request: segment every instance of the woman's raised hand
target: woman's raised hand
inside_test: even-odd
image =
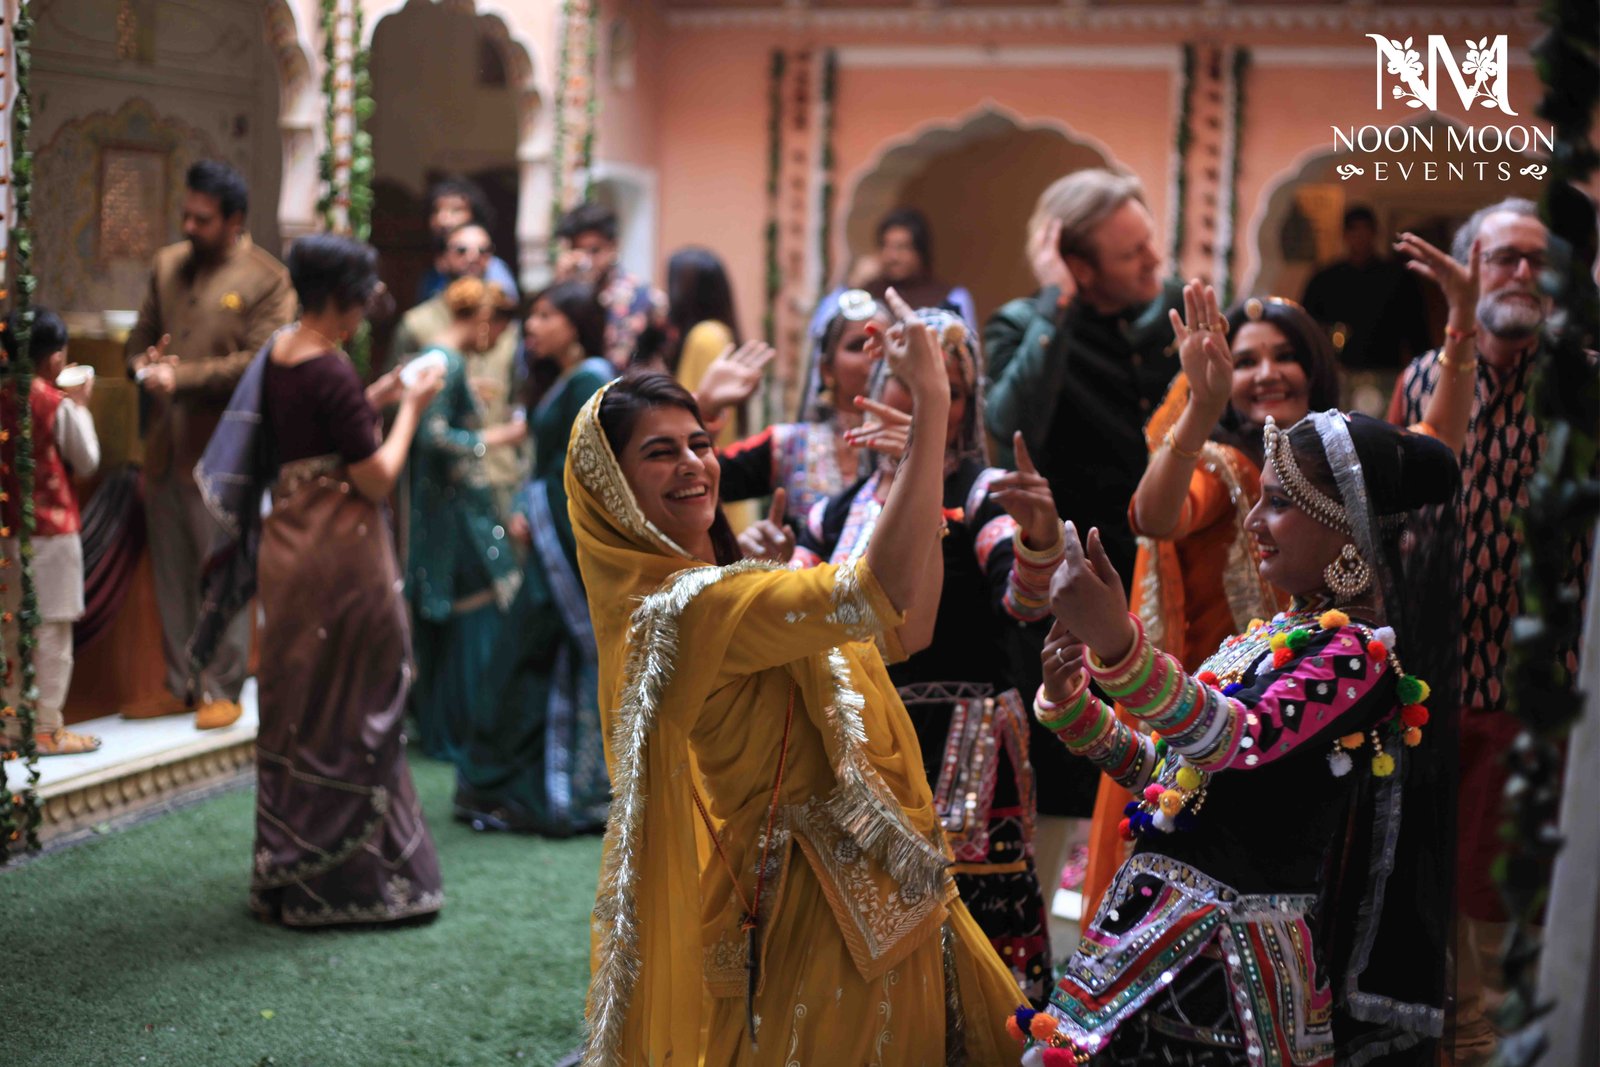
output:
[[[886,301],[897,321],[889,330],[885,351],[892,372],[910,391],[917,406],[941,398],[947,406],[949,399],[949,379],[942,350],[932,329],[921,322],[914,311],[892,287],[886,291]]]
[[[781,564],[787,564],[794,554],[795,538],[784,522],[787,502],[787,491],[781,487],[774,492],[768,515],[750,526],[738,535],[738,541],[746,558],[762,559]]]
[[[1185,315],[1180,319],[1176,310],[1168,310],[1179,349],[1179,356],[1189,387],[1191,400],[1208,416],[1204,421],[1209,425],[1221,417],[1227,406],[1232,386],[1233,359],[1226,335],[1226,319],[1219,308],[1215,288],[1203,284],[1196,279],[1184,286]]]
[[[1051,611],[1064,627],[1077,635],[1105,663],[1118,661],[1131,649],[1136,633],[1128,614],[1127,600],[1120,577],[1106,554],[1097,529],[1091,529],[1086,544],[1080,541],[1075,525],[1068,521],[1064,527],[1064,556],[1049,586]]]
[[[708,366],[697,388],[696,396],[704,419],[714,419],[724,408],[740,406],[752,395],[761,382],[764,369],[776,353],[773,347],[760,340],[751,340],[737,347],[730,345]]]
[[[369,403],[375,408],[381,410],[399,401],[405,391],[400,376],[400,371],[398,367],[382,375],[367,387],[366,394]]]
[[[1035,468],[1021,432],[1016,430],[1012,439],[1018,469],[993,480],[988,491],[1020,527],[1027,547],[1035,551],[1049,550],[1061,542],[1061,525],[1056,505],[1048,482]]]
[[[843,435],[846,443],[853,447],[869,449],[897,461],[902,458],[909,443],[912,416],[900,410],[863,396],[855,397],[856,408],[866,413],[867,418],[860,426],[849,428]]]

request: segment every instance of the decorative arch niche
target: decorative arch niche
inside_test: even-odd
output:
[[[935,275],[954,285],[964,285],[973,293],[980,321],[1007,300],[1037,288],[1024,253],[1026,223],[1040,194],[1053,180],[1088,167],[1118,167],[1109,149],[1057,122],[1025,120],[991,104],[952,122],[921,127],[890,142],[859,170],[851,185],[842,228],[845,265],[874,251],[877,221],[896,207],[915,207],[927,214],[931,226]]]
[[[54,192],[35,203],[42,298],[61,308],[89,313],[138,306],[153,249],[178,239],[183,177],[188,164],[201,157],[221,158],[241,169],[251,186],[250,232],[264,248],[277,254],[294,237],[313,228],[317,183],[314,135],[320,95],[290,0],[211,0],[201,7],[178,0],[137,0],[121,10],[128,20],[98,19],[98,0],[35,0],[33,145],[40,188]]]
[[[1543,181],[1520,172],[1524,167],[1549,161],[1530,155],[1509,151],[1470,157],[1485,162],[1488,180],[1478,180],[1475,168],[1465,181],[1423,181],[1418,178],[1422,161],[1436,160],[1440,175],[1447,174],[1444,162],[1455,158],[1444,152],[1448,128],[1465,126],[1447,115],[1431,114],[1410,125],[1434,134],[1435,152],[1379,152],[1365,158],[1319,145],[1269,180],[1258,203],[1264,203],[1249,236],[1256,267],[1242,293],[1283,295],[1298,300],[1314,271],[1344,255],[1341,237],[1343,211],[1364,204],[1376,213],[1380,237],[1409,230],[1446,249],[1456,228],[1476,209],[1514,195],[1538,201]],[[1419,166],[1406,181],[1392,164],[1385,182],[1375,179],[1374,158],[1405,161]],[[1444,306],[1435,286],[1424,286],[1433,324],[1442,329]],[[1363,167],[1365,173],[1342,180],[1335,168],[1352,162]],[[1501,162],[1509,167],[1511,178],[1503,182],[1494,177]]]
[[[386,262],[407,263],[406,277],[390,281],[402,298],[410,297],[417,276],[426,268],[428,241],[422,203],[430,173],[461,173],[484,182],[501,215],[495,234],[498,255],[507,260],[525,283],[538,281],[546,272],[552,119],[540,86],[532,47],[512,27],[516,23],[495,5],[471,0],[404,0],[390,4],[366,4],[375,112],[368,129],[374,134],[376,208],[372,241],[384,251]],[[463,116],[481,117],[472,109],[495,108],[491,138],[464,151],[455,151],[451,138],[460,133],[459,125],[445,127],[416,163],[396,169],[386,158],[396,146],[396,132],[413,141],[420,131],[413,125],[399,132],[384,125],[395,112],[391,100],[397,85],[413,84],[431,72],[455,85],[455,113],[445,120],[459,124]],[[459,17],[470,28],[475,50],[469,63],[455,65],[436,62],[395,66],[388,57],[394,47],[415,47],[414,36],[428,42],[427,27],[448,28]],[[475,84],[479,67],[493,74],[486,82]]]

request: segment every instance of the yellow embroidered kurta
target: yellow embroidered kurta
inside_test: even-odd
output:
[[[614,795],[596,908],[585,1064],[944,1064],[950,1026],[973,1064],[1010,1062],[1020,1051],[1003,1033],[1004,1015],[1023,1001],[1015,982],[956,897],[915,734],[872,638],[900,620],[868,569],[860,563],[792,572],[751,561],[713,568],[688,558],[639,513],[598,426],[599,393],[575,424],[567,476],[571,512],[601,660],[601,702]],[[762,981],[756,1000],[758,1050],[747,1033],[745,947],[740,901],[694,807],[698,788],[745,896],[753,892],[792,684],[795,710],[763,903]]]

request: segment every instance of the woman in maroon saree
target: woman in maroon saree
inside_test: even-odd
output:
[[[420,415],[443,381],[437,370],[425,371],[406,386],[394,372],[366,389],[338,342],[354,333],[379,286],[373,249],[347,238],[319,235],[297,241],[287,261],[303,310],[298,322],[275,335],[245,374],[196,473],[205,498],[230,535],[208,569],[206,611],[191,647],[192,660],[203,663],[219,621],[241,606],[255,584],[264,617],[260,638],[257,816],[250,907],[263,919],[297,927],[386,922],[432,915],[444,903],[438,861],[404,758],[403,715],[411,678],[410,639],[385,501],[402,469]],[[377,407],[399,399],[399,411],[387,440],[381,437]],[[270,484],[273,509],[260,520],[260,493]]]

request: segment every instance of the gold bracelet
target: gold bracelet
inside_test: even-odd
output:
[[[1468,361],[1451,361],[1446,355],[1442,348],[1437,361],[1442,368],[1464,375],[1475,370],[1478,364],[1479,360],[1476,354]]]
[[[1201,449],[1190,451],[1183,449],[1177,442],[1175,436],[1175,428],[1169,428],[1164,437],[1163,442],[1166,447],[1176,455],[1182,458],[1190,460],[1198,459],[1201,454]]]

